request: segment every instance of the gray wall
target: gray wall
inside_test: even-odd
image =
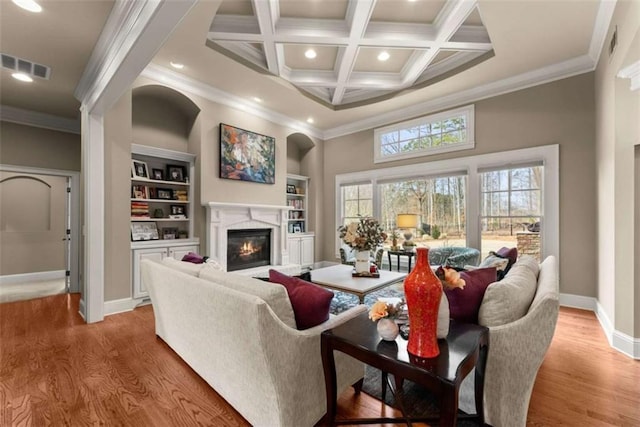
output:
[[[596,259],[595,255],[596,235],[596,195],[594,191],[595,179],[593,173],[595,167],[594,144],[594,77],[592,72],[578,76],[484,100],[475,103],[475,149],[417,159],[379,164],[373,164],[373,129],[326,141],[324,149],[325,164],[324,171],[324,230],[328,237],[324,240],[323,255],[325,259],[334,259],[334,242],[331,236],[336,228],[335,219],[336,196],[333,191],[337,174],[489,153],[552,144],[560,144],[560,284],[562,292],[586,296],[596,296]]]

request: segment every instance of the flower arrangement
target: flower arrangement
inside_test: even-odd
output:
[[[373,218],[360,217],[359,222],[352,222],[345,226],[340,226],[338,229],[340,238],[348,246],[359,251],[364,251],[371,250],[382,244],[386,240],[387,235],[383,230],[378,221]]]
[[[395,304],[389,303],[379,300],[374,303],[369,312],[369,318],[374,322],[387,317],[392,319],[398,317],[402,312],[402,308],[407,303],[403,300]]]
[[[455,269],[451,267],[443,266],[439,266],[435,273],[445,289],[452,289],[457,288],[464,289],[466,283],[464,279],[462,279],[460,273]]]

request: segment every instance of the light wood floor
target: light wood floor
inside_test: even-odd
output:
[[[209,425],[214,426],[247,426],[247,422],[198,376],[163,342],[155,338],[152,306],[145,306],[130,312],[107,317],[102,323],[86,325],[78,314],[78,295],[58,295],[34,300],[0,304],[0,426],[85,425],[167,426]],[[640,426],[640,363],[610,349],[593,313],[563,307],[554,340],[536,381],[529,413],[530,426]],[[394,413],[393,409],[364,394],[355,397],[350,389],[340,397],[339,415],[360,417]]]

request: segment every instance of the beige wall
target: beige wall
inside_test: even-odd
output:
[[[0,164],[24,166],[39,168],[79,171],[81,162],[81,142],[80,135],[1,121],[0,126]]]
[[[105,139],[105,149],[104,153],[105,169],[105,268],[104,296],[106,302],[131,297],[131,276],[130,219],[130,200],[131,184],[130,177],[132,128],[131,123],[131,91],[126,91],[104,117]]]
[[[595,218],[596,198],[593,190],[595,183],[593,172],[595,167],[594,146],[594,117],[593,74],[590,73],[481,101],[475,103],[475,149],[417,159],[379,164],[373,164],[373,129],[326,141],[324,151],[325,162],[324,175],[324,222],[327,236],[335,235],[335,178],[337,174],[489,153],[552,144],[560,144],[560,252],[561,292],[586,296],[596,296],[596,239]],[[335,250],[333,238],[326,237],[323,248],[324,259],[333,259]]]
[[[636,247],[633,239],[634,221],[633,215],[634,197],[634,144],[637,144],[638,108],[637,96],[629,92],[629,82],[618,79],[616,75],[621,68],[640,58],[640,52],[631,46],[640,26],[640,2],[623,0],[617,4],[595,74],[596,121],[596,145],[597,163],[596,168],[598,203],[598,228],[598,282],[597,297],[602,307],[616,330],[633,337],[640,337],[639,319],[640,309],[635,303],[637,289],[634,285],[634,260],[640,248]],[[618,31],[618,45],[613,55],[609,57],[608,46],[615,27]]]

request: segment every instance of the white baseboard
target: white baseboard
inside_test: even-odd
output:
[[[86,323],[85,308],[85,303],[84,298],[81,298],[79,302],[79,313],[80,315]]]
[[[140,306],[149,304],[150,302],[149,298],[139,299],[129,298],[119,299],[120,300],[106,301],[104,304],[104,315],[106,316],[120,313],[124,312],[131,311],[137,307]]]
[[[50,280],[63,279],[65,278],[65,270],[59,270],[55,271],[49,271],[29,273],[17,274],[0,276],[0,286],[26,282],[33,282]]]
[[[595,314],[611,347],[624,354],[634,359],[640,359],[640,339],[632,337],[619,331],[615,330],[612,322],[604,309],[598,300],[593,297],[586,297],[578,295],[566,294],[560,294],[559,300],[561,306],[583,309],[593,311]]]

